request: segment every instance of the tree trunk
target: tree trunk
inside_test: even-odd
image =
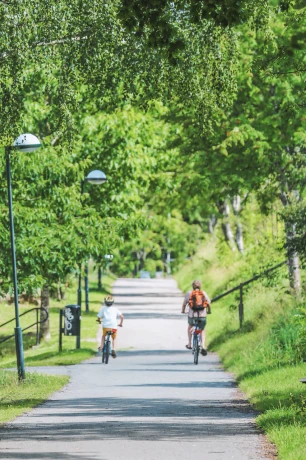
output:
[[[50,303],[49,305],[50,298],[49,287],[48,285],[44,285],[41,292],[41,307],[45,308],[48,312],[49,314],[49,309]],[[50,340],[51,336],[50,332],[50,328],[49,319],[48,320],[40,324],[40,339],[44,338],[46,340]],[[41,309],[40,320],[42,321],[45,317],[45,312]]]
[[[233,209],[235,214],[238,215],[240,213],[241,207],[241,199],[239,195],[235,195],[237,196],[234,196],[232,203]]]
[[[239,251],[239,252],[243,254],[244,250],[243,234],[242,225],[242,224],[238,222],[237,224],[236,235],[236,241],[237,247]]]
[[[217,206],[220,213],[222,216],[223,214],[221,227],[226,241],[229,245],[233,252],[234,251],[236,250],[234,237],[229,220],[230,208],[226,200],[224,200],[216,203]]]
[[[299,258],[297,254],[295,254],[295,255],[288,258],[288,263],[290,278],[290,286],[294,291],[296,295],[300,295],[301,291],[301,286],[300,269]]]
[[[147,255],[145,250],[143,249],[142,248],[139,252],[139,270],[144,270],[145,266],[146,258]]]
[[[244,251],[243,231],[243,227],[240,221],[240,216],[242,208],[241,203],[241,198],[239,195],[235,195],[233,199],[232,204],[235,216],[236,216],[236,243],[238,250],[242,255]]]
[[[60,291],[61,300],[65,300],[66,296],[66,286],[63,290],[61,286]]]
[[[62,298],[61,291],[61,285],[60,280],[58,280],[57,287],[57,299],[59,302]]]
[[[236,250],[235,246],[235,242],[233,233],[231,229],[231,226],[229,222],[224,222],[226,223],[222,223],[222,229],[225,239],[228,243],[231,249],[234,251]]]
[[[208,230],[210,234],[213,234],[214,233],[214,229],[216,225],[217,221],[215,214],[212,214],[208,222]]]
[[[300,265],[298,253],[289,251],[288,254],[288,266],[289,278],[290,286],[296,295],[300,295],[301,291]],[[295,225],[292,226],[286,225],[286,241],[290,248],[290,241],[295,235]]]
[[[289,250],[287,253],[288,255],[288,270],[290,287],[294,291],[295,295],[300,295],[301,291],[300,265],[299,261],[299,257],[297,253]],[[282,188],[281,186],[280,198],[282,203],[285,208],[290,204],[289,199],[289,192],[285,190],[287,190],[287,185],[285,182],[281,182]],[[291,239],[295,236],[295,224],[291,225],[287,224],[285,225],[286,237],[286,243],[289,248]],[[293,191],[292,193],[296,201],[300,200],[299,199],[299,195],[297,191]]]
[[[102,289],[102,268],[100,265],[98,268],[98,289]]]

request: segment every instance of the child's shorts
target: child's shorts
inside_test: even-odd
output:
[[[116,340],[117,330],[113,328],[103,328],[103,337],[106,337],[107,333],[107,332],[111,331],[115,331],[114,332],[111,336],[114,340],[115,338]]]

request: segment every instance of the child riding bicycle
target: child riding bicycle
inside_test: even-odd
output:
[[[98,317],[98,321],[100,324],[102,319],[103,323],[103,330],[100,347],[98,348],[101,352],[104,346],[105,338],[108,332],[113,331],[112,338],[112,357],[116,359],[116,344],[117,328],[117,319],[120,318],[120,322],[118,325],[120,327],[124,326],[123,325],[124,316],[122,314],[117,308],[113,306],[114,300],[111,295],[107,295],[104,300],[105,306],[102,306],[97,316]]]

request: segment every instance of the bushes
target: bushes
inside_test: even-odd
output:
[[[301,304],[296,313],[294,318],[298,333],[297,345],[299,348],[302,359],[306,359],[306,303],[302,303],[304,304]]]
[[[272,326],[272,328],[266,331],[261,338],[257,346],[253,349],[248,350],[249,359],[244,364],[244,369],[247,369],[250,374],[255,375],[270,369],[299,364],[301,361],[301,348],[297,346],[299,331],[295,323],[293,316],[288,314],[286,318],[282,318]],[[243,333],[244,337],[243,342],[245,343],[247,339],[247,333]],[[258,330],[253,333],[259,338]]]

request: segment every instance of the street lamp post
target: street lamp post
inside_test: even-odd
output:
[[[105,173],[99,170],[94,170],[89,173],[81,183],[81,196],[84,192],[85,183],[89,183],[95,185],[100,185],[108,180]],[[85,270],[85,311],[89,313],[89,295],[88,272],[88,263],[86,263]],[[82,296],[82,289],[81,285],[82,281],[81,264],[80,267],[78,285],[78,304],[81,308]]]
[[[41,146],[41,145],[37,137],[31,134],[21,134],[14,142],[13,146],[5,146],[6,166],[6,171],[8,191],[9,222],[10,226],[11,255],[12,261],[13,282],[14,290],[15,320],[15,340],[17,364],[18,375],[19,379],[25,379],[25,373],[24,358],[23,345],[22,330],[20,326],[18,296],[17,268],[16,261],[15,239],[14,228],[14,221],[13,208],[12,193],[11,176],[10,159],[11,151],[14,149],[29,153],[34,151]]]
[[[85,298],[85,311],[88,312],[89,312],[89,289],[88,272],[88,260],[85,264],[84,275],[84,280]]]
[[[170,237],[168,232],[167,241],[167,250],[166,261],[167,273],[167,277],[170,277],[171,273],[171,260],[170,243]],[[168,222],[169,222],[171,218],[171,215],[168,211]]]

